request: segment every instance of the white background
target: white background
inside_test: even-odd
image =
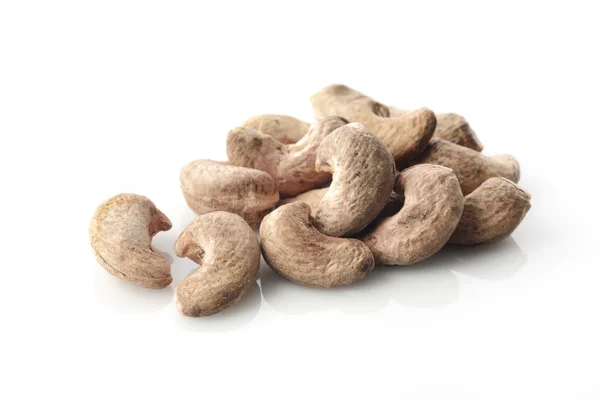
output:
[[[2,186],[1,397],[5,399],[34,398],[207,398],[433,398],[504,399],[558,398],[599,399],[600,267],[598,260],[598,202],[599,22],[595,2],[380,2],[344,2],[49,1],[0,1],[0,155]],[[532,210],[512,237],[496,245],[445,251],[415,267],[378,269],[360,284],[337,290],[308,290],[281,279],[263,264],[258,284],[234,307],[211,318],[191,319],[180,316],[173,303],[173,288],[195,267],[191,261],[175,258],[172,248],[175,237],[193,218],[179,190],[179,169],[198,157],[224,160],[226,132],[253,114],[281,113],[311,120],[310,95],[330,83],[345,83],[385,103],[404,108],[427,106],[435,111],[465,114],[483,142],[486,154],[512,153],[522,163],[522,186],[532,194]],[[173,230],[156,236],[154,246],[174,258],[172,288],[156,291],[135,287],[110,276],[97,264],[90,249],[87,228],[96,205],[121,191],[147,195],[173,220]]]

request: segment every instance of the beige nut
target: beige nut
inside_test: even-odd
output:
[[[336,238],[321,234],[312,224],[310,216],[310,207],[305,203],[298,202],[281,206],[265,217],[260,228],[261,245],[264,258],[268,265],[281,275],[294,282],[306,286],[326,288],[350,284],[367,276],[374,266],[373,256],[365,244],[356,239]]]
[[[490,178],[465,198],[464,210],[458,226],[450,238],[449,243],[469,245],[497,242],[511,235],[523,219],[531,207],[530,200],[530,195],[514,183],[504,178]]]
[[[440,139],[434,138],[422,155],[410,164],[433,164],[442,165],[447,167],[453,169],[460,183],[464,196],[473,191],[489,178],[496,177],[503,177],[517,183],[520,176],[520,170],[519,165],[516,159],[509,155],[485,156],[471,149]]]
[[[196,160],[183,167],[180,176],[180,185],[187,203],[196,214],[201,215],[215,211],[227,211],[239,215],[253,227],[257,227],[264,216],[272,209],[279,199],[279,195],[274,181],[270,175],[262,171],[229,165],[227,163],[209,160]]]
[[[298,142],[308,131],[310,127],[309,123],[290,116],[282,115],[276,115],[269,114],[265,115],[260,115],[251,117],[241,125],[243,127],[253,129],[267,135],[271,136],[277,141],[283,144],[290,144]]]
[[[95,211],[89,229],[91,244],[95,255],[101,266],[114,276],[141,286],[152,288],[163,288],[169,285],[172,280],[169,262],[152,249],[151,242],[154,235],[159,232],[169,230],[172,226],[168,218],[156,208],[155,204],[146,197],[135,194],[119,194],[102,203]]]
[[[324,187],[326,188],[315,189],[302,193],[294,197],[287,198],[280,201],[279,206],[292,203],[299,202],[303,202],[309,205],[311,209],[311,215],[314,219],[315,213],[322,198],[328,190],[328,187]]]
[[[312,125],[308,132],[299,142],[289,145],[284,145],[269,136],[248,128],[237,128],[228,133],[227,148],[228,159],[231,164],[261,170],[268,173],[275,179],[281,196],[293,196],[311,189],[326,185],[331,179],[331,174],[324,172],[316,172],[315,166],[316,151],[324,138],[336,129],[348,123],[344,119],[337,117],[330,117],[319,120]]]
[[[436,119],[434,113],[425,107],[396,118],[391,118],[388,108],[361,93],[343,85],[330,85],[311,97],[312,105],[317,118],[333,115],[338,115],[352,122],[359,122],[375,135],[381,139],[391,152],[396,162],[405,162],[411,160],[422,152],[430,141],[436,126]]]
[[[405,169],[397,176],[395,191],[404,196],[404,204],[398,213],[381,220],[367,232],[360,237],[371,250],[377,263],[392,265],[410,265],[426,259],[439,251],[449,239],[459,222],[463,209],[463,198],[458,180],[452,170],[441,166],[424,164]]]
[[[200,216],[182,232],[175,244],[175,252],[178,257],[186,257],[199,264],[199,269],[183,280],[176,288],[176,306],[183,315],[195,317],[212,315],[236,303],[249,290],[257,275],[260,263],[260,246],[256,235],[247,223],[238,215],[222,211],[217,211]]]
[[[389,151],[380,140],[359,123],[351,123],[338,129],[325,138],[317,151],[316,168],[320,171],[327,171],[333,174],[332,183],[320,202],[315,214],[315,226],[324,234],[337,237],[352,235],[359,232],[375,219],[385,206],[393,189],[395,174],[394,161]]]

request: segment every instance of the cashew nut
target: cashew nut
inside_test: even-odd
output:
[[[258,116],[254,116],[244,122],[241,126],[246,128],[253,129],[267,135],[271,136],[277,141],[283,144],[290,144],[298,142],[307,132],[309,130],[310,124],[290,116],[282,115],[260,115]]]
[[[320,120],[313,124],[306,135],[296,144],[284,145],[271,137],[252,129],[244,128],[237,128],[229,132],[227,140],[227,154],[231,164],[265,171],[275,179],[281,196],[292,196],[326,184],[331,180],[331,174],[315,171],[315,159],[317,149],[324,138],[336,129],[346,124],[345,120],[339,117],[328,117]]]
[[[316,287],[332,287],[350,284],[363,278],[374,268],[373,256],[365,244],[356,239],[336,238],[327,236],[320,233],[311,222],[310,213],[310,208],[306,203],[298,202],[279,207],[265,217],[260,227],[261,246],[264,258],[268,265],[285,278],[302,285]]]
[[[317,118],[325,116],[338,115],[352,122],[359,122],[375,135],[380,138],[393,155],[395,162],[405,162],[411,160],[422,152],[430,141],[436,126],[436,119],[434,113],[425,107],[396,118],[391,118],[388,108],[361,93],[343,85],[330,85],[311,97],[312,105]]]
[[[450,238],[449,243],[463,244],[470,245],[497,242],[509,236],[516,229],[531,207],[529,194],[520,188],[514,183],[504,178],[490,178],[465,198],[464,210],[458,226]]]
[[[322,198],[328,190],[328,187],[324,187],[326,188],[315,189],[302,193],[294,197],[287,198],[280,201],[279,206],[292,203],[299,202],[303,202],[309,205],[311,209],[311,215],[314,219],[315,213]]]
[[[473,191],[489,178],[496,177],[504,177],[516,183],[519,180],[520,174],[519,164],[515,158],[509,155],[501,155],[488,157],[481,154],[474,150],[440,139],[434,138],[421,156],[415,160],[410,164],[433,164],[442,165],[453,169],[460,183],[464,196]]]
[[[154,235],[160,231],[167,231],[172,227],[171,223],[165,215],[157,209],[154,203],[144,196],[133,194],[119,194],[102,203],[95,211],[89,229],[91,244],[95,255],[101,266],[114,276],[141,286],[152,288],[163,288],[169,285],[172,280],[169,262],[152,249],[151,242]]]
[[[315,226],[323,233],[329,236],[348,236],[359,232],[375,219],[385,206],[393,189],[395,174],[394,161],[389,151],[380,140],[359,123],[351,123],[338,129],[325,138],[318,150],[315,166],[318,171],[332,172],[333,178],[331,185],[321,200],[315,214]]]
[[[176,304],[179,311],[186,316],[196,317],[212,315],[234,304],[248,291],[255,279],[260,265],[260,246],[256,235],[247,223],[238,215],[222,211],[217,211],[200,216],[182,232],[175,244],[175,252],[178,257],[186,257],[200,265],[198,269],[179,284],[176,289]]]
[[[180,180],[181,188],[188,205],[196,214],[200,215],[215,211],[228,211],[239,215],[254,227],[258,227],[262,219],[273,207],[280,198],[274,181],[269,174],[258,170],[228,165],[222,162],[207,160],[197,160],[188,164],[181,169]]]

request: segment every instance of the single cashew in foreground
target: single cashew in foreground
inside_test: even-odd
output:
[[[465,198],[464,210],[458,226],[450,238],[449,243],[471,245],[497,242],[511,235],[523,219],[531,207],[530,200],[531,196],[514,183],[504,178],[490,178]]]
[[[152,249],[151,242],[154,235],[159,232],[169,230],[172,226],[168,218],[156,208],[155,204],[146,197],[135,194],[119,194],[102,203],[95,211],[89,229],[91,244],[95,255],[100,265],[113,275],[124,280],[149,288],[163,288],[169,285],[172,280],[169,262]]]
[[[374,266],[373,256],[366,245],[357,239],[339,238],[330,237],[322,234],[312,224],[310,216],[310,207],[305,203],[297,202],[279,207],[264,218],[260,228],[261,245],[264,258],[268,265],[281,275],[294,282],[306,286],[326,288],[350,284],[367,276]]]
[[[324,172],[316,172],[315,167],[315,161],[317,149],[325,137],[338,128],[346,124],[345,120],[339,117],[328,117],[320,120],[311,125],[309,131],[299,142],[289,145],[284,145],[269,136],[248,128],[236,128],[229,133],[227,140],[227,152],[230,164],[261,170],[268,173],[275,179],[281,196],[292,196],[327,184],[331,179],[331,174]]]
[[[361,93],[343,85],[330,85],[311,97],[312,104],[316,118],[333,115],[338,115],[352,122],[359,122],[380,139],[391,152],[396,162],[407,162],[420,154],[430,141],[436,126],[436,119],[434,113],[425,107],[396,118],[391,118],[388,108]]]
[[[293,117],[284,115],[260,115],[251,117],[240,126],[243,127],[253,129],[267,135],[271,136],[277,141],[283,144],[290,144],[298,142],[308,131],[310,126],[308,122],[302,121]]]
[[[404,204],[398,213],[383,219],[359,238],[371,249],[377,263],[392,265],[410,265],[426,259],[439,251],[448,240],[458,225],[463,209],[463,198],[458,180],[451,169],[440,166],[423,164],[403,170],[396,179],[395,191],[404,196]]]
[[[236,303],[249,290],[257,275],[260,262],[260,246],[256,235],[247,223],[238,215],[222,211],[217,211],[200,216],[182,232],[175,244],[175,252],[178,257],[186,257],[199,264],[199,269],[183,280],[176,288],[176,306],[183,315],[195,317],[212,315]]]
[[[517,183],[520,177],[520,170],[519,165],[516,159],[509,155],[485,156],[474,150],[440,139],[434,138],[421,156],[410,164],[433,164],[442,165],[447,167],[453,169],[460,183],[464,195],[471,193],[484,182],[488,179],[494,177],[503,177]]]
[[[332,183],[321,200],[315,213],[315,226],[325,235],[338,237],[352,235],[359,232],[375,219],[387,203],[393,188],[395,176],[395,165],[392,156],[381,140],[372,134],[360,123],[351,123],[336,130],[323,140],[317,152],[317,157],[315,165],[317,170],[331,172],[333,176]]]
[[[215,211],[227,211],[239,215],[253,227],[257,227],[264,216],[272,209],[279,199],[279,195],[274,181],[270,175],[262,171],[229,165],[225,163],[211,160],[196,160],[183,167],[180,176],[180,185],[187,203],[196,214],[201,215]]]

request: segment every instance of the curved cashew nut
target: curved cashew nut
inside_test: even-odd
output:
[[[315,214],[315,226],[323,233],[330,236],[348,236],[359,232],[375,219],[387,203],[393,188],[395,176],[395,168],[394,161],[389,151],[380,140],[359,123],[351,123],[336,130],[323,141],[317,152],[316,169],[334,173],[331,185],[321,200]]]
[[[201,215],[215,211],[228,211],[239,215],[254,227],[258,227],[262,219],[273,207],[280,198],[274,181],[269,174],[258,170],[228,165],[226,163],[208,160],[196,160],[183,167],[180,176],[180,185],[187,203],[196,214]]]
[[[370,230],[361,236],[361,240],[370,248],[375,258],[376,262],[391,265],[409,265],[423,260],[433,255],[441,249],[451,236],[460,220],[463,209],[463,198],[457,178],[451,169],[441,166],[424,164],[405,169],[398,176],[396,181],[395,190],[404,196],[404,204],[397,214],[383,219]]]
[[[102,203],[95,211],[89,229],[91,244],[98,262],[110,273],[115,276],[141,286],[152,288],[163,288],[169,285],[172,280],[169,262],[152,249],[151,242],[154,235],[160,231],[167,231],[172,227],[171,223],[165,215],[157,209],[154,203],[144,196],[133,194],[119,194]]]
[[[311,102],[317,118],[332,115],[338,115],[352,122],[358,122],[362,124],[382,141],[391,152],[396,162],[405,162],[411,160],[422,152],[430,141],[436,126],[436,119],[434,113],[425,107],[396,118],[391,118],[388,108],[361,93],[343,85],[330,85],[311,97]]]
[[[301,285],[326,288],[350,284],[363,278],[374,268],[373,256],[365,244],[356,239],[336,238],[321,234],[313,225],[310,218],[310,207],[305,203],[298,202],[281,206],[265,217],[260,228],[261,245],[264,258],[268,265],[281,275],[288,279]]]
[[[241,126],[246,128],[253,129],[267,135],[271,136],[277,141],[283,144],[290,144],[298,142],[307,132],[310,128],[310,124],[290,116],[282,115],[274,115],[268,114],[266,115],[262,115],[254,116],[244,122]]]
[[[260,247],[256,235],[247,223],[238,215],[222,211],[217,211],[200,216],[182,232],[175,244],[175,252],[178,257],[187,257],[200,265],[199,269],[182,281],[176,288],[176,305],[180,312],[187,316],[195,317],[212,315],[234,304],[248,291],[255,279],[260,265]]]
[[[425,151],[418,159],[414,160],[411,164],[431,164],[442,165],[453,169],[460,183],[464,196],[473,191],[489,178],[496,177],[504,177],[516,183],[519,180],[520,174],[519,164],[515,158],[509,155],[485,156],[471,149],[440,139],[433,138]]]
[[[458,226],[450,238],[449,243],[472,245],[497,242],[509,236],[517,227],[530,209],[530,195],[514,183],[504,178],[490,178],[465,198],[464,210]]]

